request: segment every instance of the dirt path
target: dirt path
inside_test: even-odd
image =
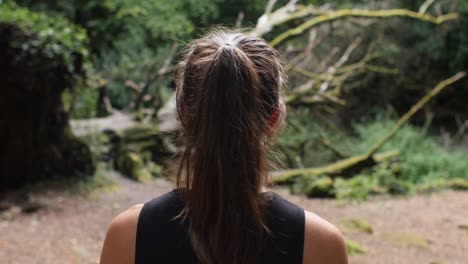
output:
[[[468,192],[448,191],[431,195],[403,198],[381,199],[358,204],[344,203],[331,200],[307,199],[300,196],[293,196],[283,189],[275,189],[284,197],[321,216],[336,224],[344,219],[355,218],[366,220],[371,224],[374,230],[373,234],[369,234],[352,231],[345,231],[346,236],[364,245],[368,252],[364,255],[351,257],[351,263],[468,263],[468,230],[457,227],[462,224],[468,224]],[[121,211],[136,203],[140,203],[169,191],[173,186],[161,178],[149,184],[140,184],[115,176],[121,187],[119,191],[102,194],[98,197],[86,198],[57,191],[50,191],[37,195],[33,198],[49,206],[32,214],[18,214],[11,220],[0,219],[0,263],[5,264],[25,263],[29,264],[42,263],[52,264],[77,263],[97,263],[106,229],[112,218]]]

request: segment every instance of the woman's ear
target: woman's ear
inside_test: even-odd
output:
[[[280,113],[280,111],[278,106],[277,104],[274,108],[274,109],[268,120],[267,125],[267,133],[270,134],[273,130],[273,129],[278,121]]]

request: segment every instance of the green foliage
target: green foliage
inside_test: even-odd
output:
[[[98,163],[96,171],[92,177],[67,182],[68,188],[71,192],[79,194],[85,196],[94,196],[102,192],[113,192],[119,189],[119,186],[116,182],[111,176],[111,171],[107,164],[103,163]]]
[[[176,0],[172,1],[158,0],[153,1],[143,0],[132,1],[120,0],[95,0],[73,1],[69,0],[61,1],[40,0],[36,1],[18,0],[20,4],[27,6],[34,10],[38,10],[53,15],[58,20],[64,17],[85,28],[89,37],[98,72],[109,81],[107,88],[109,98],[113,107],[118,108],[123,108],[127,107],[136,94],[124,84],[128,79],[138,84],[145,82],[150,67],[154,64],[156,72],[168,55],[168,48],[175,42],[184,42],[199,33],[196,29],[201,26],[209,26],[219,15],[220,2],[210,0],[195,1],[191,0]],[[77,117],[91,117],[95,114],[92,99],[96,91],[88,91],[76,94]],[[149,92],[155,94],[156,85],[152,85]],[[165,86],[168,80],[164,80],[159,86]]]
[[[396,233],[392,232],[394,233],[383,233],[379,236],[384,239],[395,243],[401,246],[407,247],[428,248],[429,246],[429,241],[424,237],[418,234],[414,233],[404,232],[406,233]]]
[[[467,151],[462,149],[447,150],[442,147],[435,138],[427,134],[426,129],[407,125],[392,139],[382,147],[382,151],[399,149],[401,153],[399,161],[383,162],[348,179],[338,177],[334,183],[335,196],[340,199],[348,199],[365,200],[371,195],[387,193],[394,194],[404,194],[416,191],[431,191],[446,188],[463,189],[468,178],[468,165],[466,161]],[[353,150],[354,154],[364,152],[393,127],[395,121],[380,117],[373,121],[354,125],[358,137],[346,139],[357,143]]]
[[[353,218],[349,219],[345,219],[341,221],[340,220],[339,226],[345,231],[356,231],[371,234],[373,233],[373,228],[367,221],[360,219]]]
[[[382,147],[382,151],[397,149],[401,150],[401,178],[411,183],[422,183],[437,179],[468,178],[468,164],[466,161],[467,152],[461,149],[456,149],[449,151],[443,148],[434,137],[429,136],[425,128],[420,128],[411,125],[407,125],[401,129],[397,135]],[[396,121],[377,118],[375,121],[356,125],[354,127],[358,135],[359,142],[354,153],[361,153],[367,149],[390,130]]]
[[[139,182],[149,182],[152,178],[151,174],[146,167],[142,158],[138,154],[128,151],[122,151],[117,154],[115,165],[117,170],[121,171],[124,175],[130,178]]]
[[[337,199],[343,199],[364,200],[368,199],[371,195],[382,194],[384,193],[384,190],[379,187],[378,180],[367,176],[359,175],[360,176],[355,176],[350,179],[339,178],[335,179],[334,185],[335,193]]]
[[[112,146],[111,145],[111,135],[104,133],[102,133],[95,128],[91,127],[89,133],[82,137],[81,139],[89,146],[91,151],[96,157],[99,161],[106,161],[110,151],[111,151]]]
[[[97,89],[87,88],[82,88],[71,94],[74,98],[73,108],[71,114],[72,118],[80,119],[96,117],[97,115],[97,101],[98,93]]]
[[[303,107],[304,108],[292,108],[288,109],[288,117],[286,125],[278,141],[279,148],[286,155],[282,160],[289,168],[304,167],[319,166],[336,160],[338,156],[336,152],[324,144],[324,141],[336,142],[345,135],[342,129],[337,125],[327,119],[315,114],[312,109]],[[343,142],[343,144],[336,146],[338,152],[345,152],[348,142]]]
[[[334,180],[329,179],[331,175],[323,175],[319,177],[309,177],[305,175],[296,179],[292,186],[293,191],[301,192],[313,197],[335,197],[339,199],[365,200],[374,195],[383,194],[405,194],[438,190],[446,188],[459,189],[466,189],[468,178],[468,165],[466,161],[467,151],[461,148],[457,148],[450,150],[446,149],[439,143],[437,138],[428,134],[427,130],[430,125],[429,121],[423,128],[412,125],[407,125],[400,130],[398,134],[381,148],[381,152],[396,150],[400,151],[398,158],[390,159],[351,175],[333,175]],[[354,124],[352,133],[338,133],[311,118],[303,123],[299,123],[297,119],[289,121],[291,125],[287,128],[286,133],[280,140],[280,148],[285,149],[285,155],[293,155],[292,159],[300,160],[302,166],[312,167],[322,166],[342,158],[329,148],[324,148],[319,138],[328,137],[334,148],[339,149],[342,155],[353,156],[364,153],[391,130],[396,121],[388,115],[379,114],[375,119]],[[300,158],[301,153],[306,153]],[[321,133],[316,131],[326,131]],[[319,161],[322,163],[312,163]]]
[[[139,0],[135,1],[117,0],[109,1],[109,5],[116,11],[117,19],[121,19],[129,31],[133,30],[136,24],[145,29],[149,32],[152,39],[177,38],[185,37],[189,34],[194,33],[197,24],[202,24],[207,22],[217,16],[218,8],[215,2],[207,0],[198,1],[190,0],[177,0],[171,1],[159,0],[153,1]]]
[[[65,19],[61,18],[52,18],[42,13],[33,12],[25,8],[18,7],[14,2],[9,1],[0,5],[0,24],[11,24],[17,26],[23,31],[34,35],[26,39],[19,40],[12,45],[21,52],[16,55],[18,60],[25,58],[40,60],[61,61],[67,66],[67,70],[72,74],[82,74],[84,70],[89,70],[92,66],[89,56],[89,52],[87,48],[88,42],[88,38],[84,29],[71,23]],[[84,69],[81,68],[81,63],[77,63],[77,59],[84,64]]]
[[[65,190],[70,193],[87,197],[92,197],[102,192],[110,192],[117,191],[120,187],[112,176],[112,172],[108,165],[104,163],[98,163],[95,171],[92,177],[80,178],[56,178],[48,179],[38,182],[30,183],[20,188],[21,191],[28,193],[30,192],[35,193],[44,192],[52,190]]]
[[[320,177],[315,177],[311,179],[305,178],[300,178],[295,182],[293,186],[293,190],[302,192],[309,197],[334,197],[334,183],[332,178],[325,176]]]
[[[362,245],[357,242],[350,239],[347,239],[345,240],[347,251],[350,256],[361,255],[366,253],[366,251]]]

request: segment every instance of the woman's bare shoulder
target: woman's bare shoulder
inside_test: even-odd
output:
[[[101,254],[100,264],[134,264],[135,254],[136,232],[138,220],[143,204],[138,204],[128,209],[117,216],[113,219],[108,229]]]
[[[304,251],[304,258],[303,263],[306,264],[320,263],[327,264],[347,264],[348,262],[345,242],[343,236],[339,230],[333,225],[319,216],[311,212],[305,211],[305,228]]]

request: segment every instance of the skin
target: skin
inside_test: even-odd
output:
[[[304,249],[303,264],[347,264],[348,262],[345,243],[342,235],[338,229],[330,223],[317,215],[305,210],[305,230]],[[139,204],[134,206],[117,216],[112,222],[107,232],[102,251],[100,264],[134,264],[135,254],[136,229],[139,215],[143,205]]]

